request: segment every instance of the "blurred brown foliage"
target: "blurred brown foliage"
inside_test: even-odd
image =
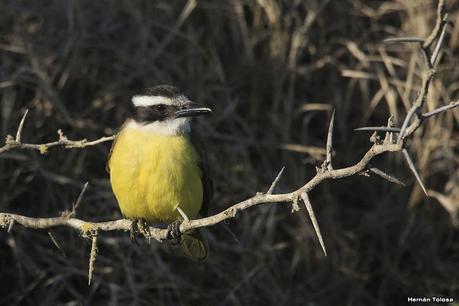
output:
[[[113,134],[122,123],[132,95],[142,87],[163,84],[179,85],[190,98],[213,108],[215,115],[195,123],[208,143],[216,190],[213,211],[218,211],[267,187],[283,165],[286,169],[277,191],[291,191],[312,176],[324,157],[319,153],[307,154],[308,146],[323,147],[331,108],[336,108],[335,168],[353,164],[369,146],[368,135],[351,132],[361,125],[384,125],[392,114],[398,125],[415,97],[423,69],[421,56],[414,45],[382,45],[384,37],[428,35],[435,21],[435,0],[363,1],[288,0],[176,1],[0,0],[0,135],[14,134],[24,109],[30,109],[22,141],[38,143],[56,139],[59,127],[72,139],[93,139]],[[131,244],[128,233],[99,234],[99,250],[92,287],[87,286],[87,264],[90,242],[64,227],[52,231],[62,250],[56,248],[45,231],[33,231],[15,226],[10,233],[0,231],[0,304],[9,305],[143,305],[369,305],[406,304],[407,296],[443,296],[459,298],[459,234],[456,228],[459,204],[459,111],[455,110],[431,119],[409,142],[409,149],[435,199],[424,197],[399,155],[379,158],[377,166],[404,179],[409,185],[404,189],[377,178],[357,177],[322,184],[311,196],[330,256],[324,257],[304,213],[291,214],[291,206],[269,205],[249,210],[228,225],[234,236],[219,225],[208,230],[212,254],[205,264],[192,263],[167,246],[143,240],[139,246]],[[98,221],[121,217],[110,188],[105,166],[109,143],[81,150],[54,149],[44,155],[27,151],[13,151],[0,155],[0,210],[39,217],[54,216],[71,207],[86,180],[91,183],[77,215],[82,219]],[[428,100],[428,111],[459,98],[459,4],[451,0],[446,2],[451,24]]]

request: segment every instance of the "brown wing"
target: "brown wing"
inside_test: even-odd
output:
[[[109,164],[110,164],[110,160],[113,150],[116,144],[117,138],[116,136],[112,143],[108,156],[105,169],[106,169],[107,173],[110,173],[110,169]]]
[[[207,151],[204,143],[196,132],[192,131],[190,134],[190,139],[197,151],[199,156],[199,161],[198,165],[200,168],[202,173],[203,195],[203,202],[199,214],[204,217],[207,216],[209,208],[213,195],[213,182],[210,175],[210,171],[207,156]]]
[[[119,134],[127,123],[129,121],[126,121],[120,128],[117,133],[115,138],[112,143],[112,145],[109,152],[105,169],[106,169],[107,172],[110,173],[110,170],[109,165],[112,153],[117,141],[118,136]]]

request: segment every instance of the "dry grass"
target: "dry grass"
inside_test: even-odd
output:
[[[0,135],[13,134],[25,108],[30,109],[22,140],[39,143],[56,139],[56,129],[61,128],[70,139],[95,138],[113,133],[123,120],[130,96],[141,87],[163,83],[179,85],[191,98],[214,108],[214,116],[196,123],[207,139],[216,187],[214,212],[259,191],[266,191],[282,165],[286,167],[278,190],[288,191],[298,187],[315,172],[314,167],[324,159],[324,147],[331,108],[336,108],[335,167],[352,164],[368,146],[368,136],[351,132],[361,124],[384,125],[390,113],[399,121],[409,108],[419,84],[423,61],[413,45],[381,45],[383,38],[404,35],[427,36],[436,15],[432,0],[365,1],[361,0],[333,1],[241,0],[227,1],[65,1],[49,0],[46,6],[35,1],[0,1]],[[425,198],[399,157],[379,159],[379,166],[403,178],[409,185],[404,189],[375,178],[358,177],[327,183],[311,194],[330,256],[324,258],[307,219],[301,214],[290,214],[291,208],[274,205],[248,211],[228,225],[234,236],[221,225],[209,230],[211,256],[205,264],[194,264],[176,254],[169,246],[143,241],[140,246],[132,245],[127,234],[98,235],[99,249],[91,287],[87,286],[87,260],[91,243],[63,228],[52,232],[61,249],[56,248],[47,233],[14,227],[10,234],[0,231],[0,265],[1,275],[0,304],[11,305],[107,305],[145,304],[166,305],[373,305],[406,304],[406,296],[447,296],[459,299],[459,237],[457,228],[459,203],[459,112],[455,110],[434,118],[410,141],[410,150],[434,198]],[[0,210],[35,216],[51,216],[71,208],[86,180],[91,183],[79,209],[80,217],[90,220],[108,220],[120,217],[104,170],[109,144],[78,150],[54,150],[43,156],[36,152],[12,151],[0,156]],[[451,25],[428,102],[429,111],[459,97],[459,4],[447,0]]]

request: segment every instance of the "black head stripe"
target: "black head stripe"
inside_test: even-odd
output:
[[[177,110],[177,106],[173,105],[169,105],[159,104],[160,105],[134,107],[132,116],[135,121],[139,123],[147,123],[157,121],[162,121],[167,119],[172,118]]]

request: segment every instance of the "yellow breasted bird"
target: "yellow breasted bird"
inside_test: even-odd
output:
[[[144,220],[148,222],[167,222],[170,235],[179,239],[184,254],[195,260],[204,260],[208,254],[208,247],[203,233],[199,230],[181,235],[177,231],[182,218],[179,208],[190,219],[206,215],[212,194],[212,182],[209,175],[206,152],[196,133],[191,129],[191,117],[212,113],[210,109],[202,107],[192,102],[174,86],[162,85],[146,89],[143,93],[132,98],[132,112],[121,128],[112,146],[107,166],[110,176],[112,188],[124,217],[134,220]]]

